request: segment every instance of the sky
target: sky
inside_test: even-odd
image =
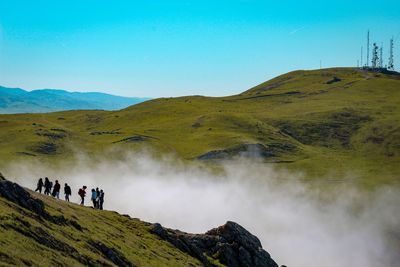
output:
[[[400,1],[270,1],[245,0],[159,1],[94,1],[0,0],[0,85],[27,89],[54,88],[75,91],[97,91],[126,96],[155,97],[164,97],[188,95],[200,95],[219,96],[237,94],[278,75],[298,69],[314,69],[337,66],[356,66],[360,56],[361,45],[366,46],[366,31],[371,30],[371,42],[383,43],[384,59],[388,58],[389,38],[395,37],[395,69],[400,70]]]

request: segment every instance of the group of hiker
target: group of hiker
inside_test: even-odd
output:
[[[91,191],[91,199],[93,204],[93,208],[103,210],[104,196],[104,191],[101,189],[100,191],[98,187],[95,190],[94,187]],[[84,205],[84,200],[86,195],[86,191],[87,187],[85,186],[83,186],[83,187],[79,189],[78,193],[81,198],[81,205]]]
[[[53,196],[55,198],[59,199],[60,197],[61,186],[57,179],[54,184],[46,176],[43,182],[43,178],[39,178],[35,192],[42,193],[44,187],[44,194]],[[104,191],[98,188],[94,189],[94,187],[91,191],[91,199],[93,204],[93,208],[103,210],[104,196]],[[64,190],[65,200],[69,202],[70,201],[70,197],[72,193],[71,187],[66,183],[64,185]],[[86,195],[86,191],[87,187],[83,185],[83,187],[79,189],[78,194],[81,198],[80,204],[84,206],[84,202]]]

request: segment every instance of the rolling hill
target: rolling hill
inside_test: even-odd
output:
[[[150,98],[134,98],[117,96],[103,93],[91,92],[84,93],[78,92],[69,92],[64,90],[50,89],[45,89],[28,91],[18,88],[9,88],[0,86],[0,114],[27,113],[34,113],[49,112],[69,110],[95,109],[106,110],[116,110],[148,100]]]
[[[129,151],[144,146],[162,153],[171,153],[186,160],[213,163],[238,156],[255,157],[278,168],[305,173],[308,179],[331,178],[335,181],[351,182],[372,186],[379,184],[398,184],[400,175],[400,75],[394,72],[385,73],[349,68],[333,68],[329,69],[290,72],[268,81],[237,95],[225,97],[212,97],[194,96],[154,99],[117,111],[70,111],[40,114],[0,115],[0,151],[1,167],[16,159],[38,159],[55,163],[73,156],[77,148],[86,153],[97,155],[107,153],[112,149]]]

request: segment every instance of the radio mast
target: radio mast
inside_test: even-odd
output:
[[[389,56],[388,67],[386,67],[390,70],[394,70],[394,58],[393,51],[394,43],[393,36],[390,40]]]
[[[369,65],[369,54],[370,38],[370,33],[368,29],[367,36],[367,56],[366,67],[370,66]]]
[[[370,67],[375,68],[377,69],[379,61],[378,63],[379,58],[378,53],[378,47],[376,43],[373,43],[372,58],[372,66]]]
[[[363,67],[363,46],[361,46],[361,54],[360,67]]]

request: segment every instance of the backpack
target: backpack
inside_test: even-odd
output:
[[[85,193],[83,189],[81,187],[78,192],[78,194],[82,197],[83,197]]]

